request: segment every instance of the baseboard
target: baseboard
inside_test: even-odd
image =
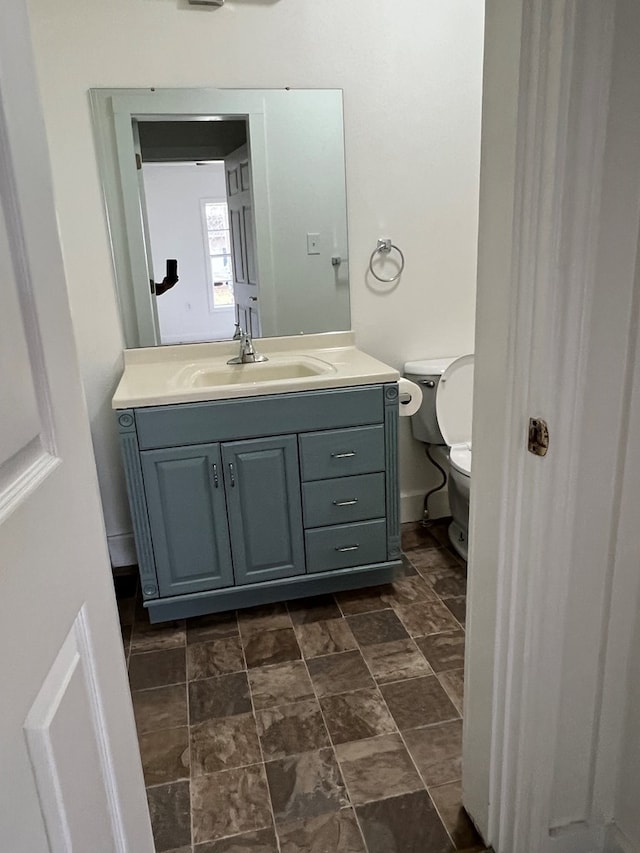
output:
[[[414,521],[419,521],[423,519],[425,491],[401,493],[400,501],[401,521],[403,523]],[[450,510],[447,495],[445,491],[436,493],[429,499],[430,518],[435,519],[450,516]]]
[[[623,833],[617,825],[612,824],[608,827],[605,848],[605,853],[637,853],[638,849],[638,845],[632,843],[628,837]]]
[[[109,552],[112,568],[118,568],[137,564],[137,557],[133,533],[128,533],[109,536],[107,538]]]

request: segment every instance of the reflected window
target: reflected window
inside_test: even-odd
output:
[[[225,201],[203,200],[202,205],[203,225],[209,262],[208,266],[210,302],[212,310],[234,307],[233,275],[228,206]]]

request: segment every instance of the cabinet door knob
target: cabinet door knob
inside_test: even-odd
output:
[[[229,463],[230,482],[232,487],[235,487],[235,475],[233,463]]]
[[[352,506],[358,503],[358,498],[344,501],[338,501],[334,500],[333,503],[336,507]]]
[[[212,467],[214,483],[215,488],[219,488],[219,479],[217,465],[218,464],[214,463],[213,462]]]
[[[358,549],[360,547],[359,544],[355,544],[355,545],[343,547],[337,547],[334,549],[338,552],[345,552],[354,551]]]

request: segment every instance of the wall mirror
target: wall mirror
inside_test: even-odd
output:
[[[350,329],[349,286],[342,91],[334,90],[91,89],[90,99],[119,300],[127,347],[148,346],[230,339],[238,325],[255,336],[289,335]]]

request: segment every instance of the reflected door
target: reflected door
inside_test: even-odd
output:
[[[251,166],[247,145],[243,145],[225,158],[226,183],[231,237],[234,281],[234,291],[237,321],[242,328],[254,337],[261,337],[261,326],[260,321],[254,216],[252,192]]]

